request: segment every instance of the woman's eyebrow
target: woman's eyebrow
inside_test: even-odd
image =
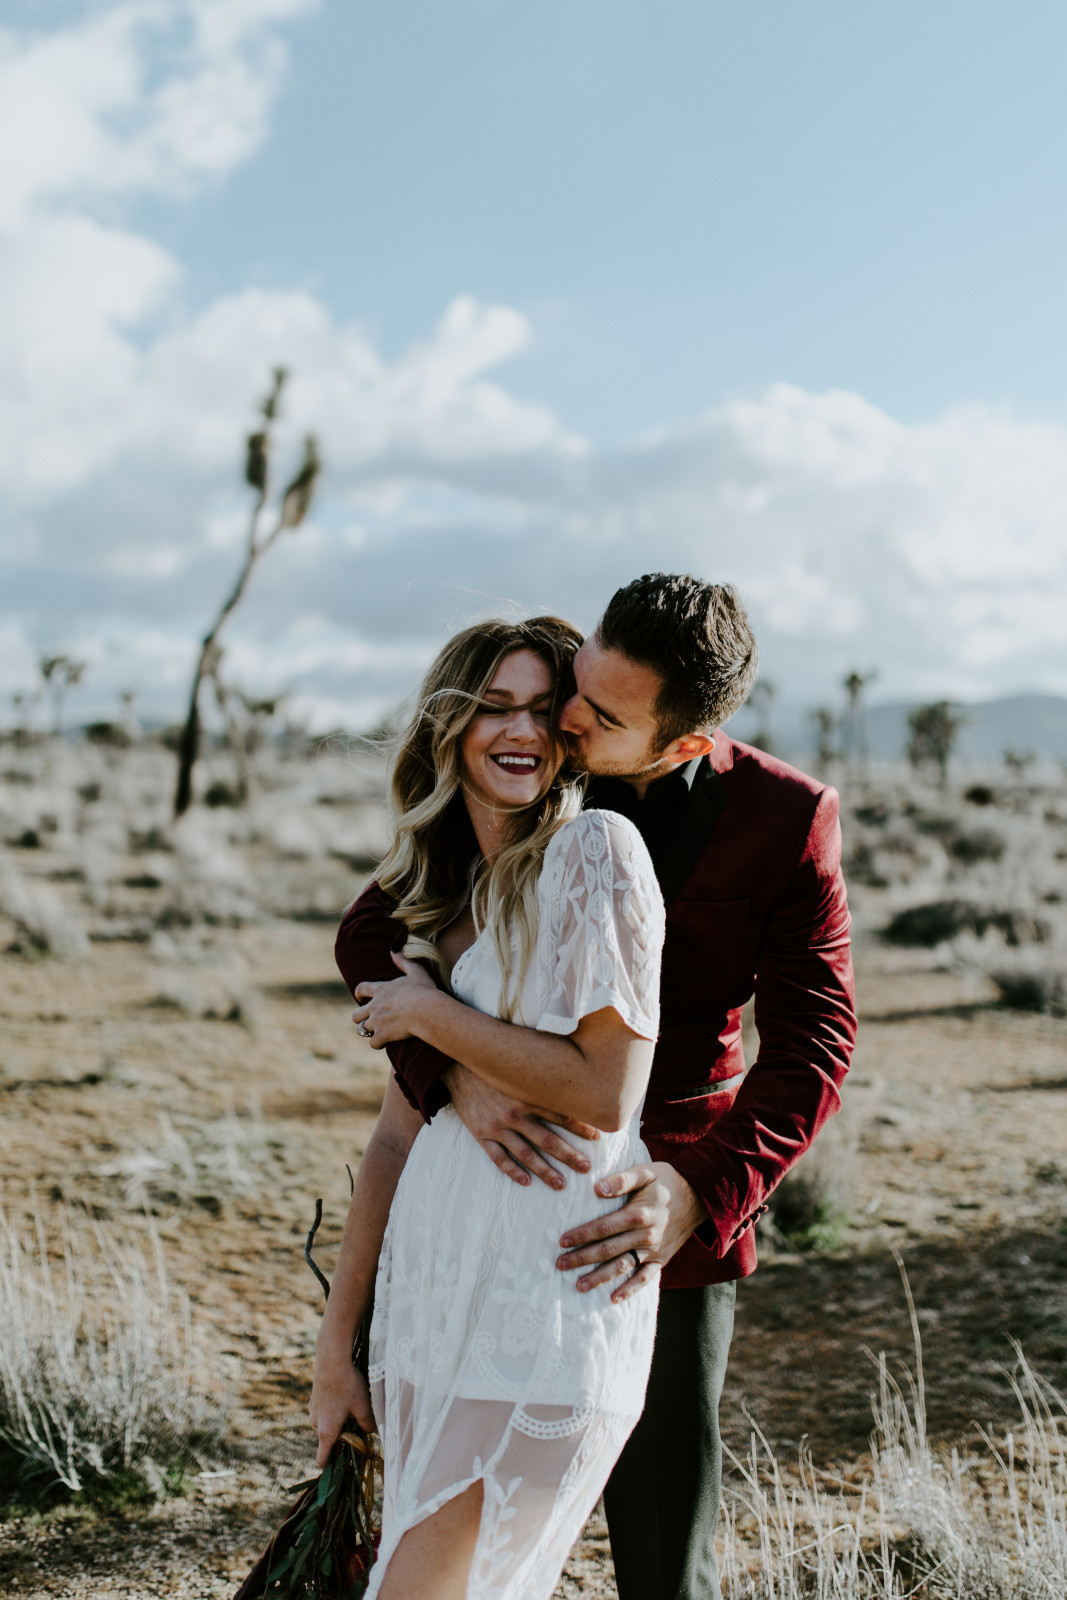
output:
[[[495,696],[511,702],[515,702],[515,695],[511,690],[495,688],[486,689],[483,699]],[[553,690],[547,690],[542,692],[523,704],[533,705],[552,698]]]

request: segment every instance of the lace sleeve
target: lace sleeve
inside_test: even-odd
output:
[[[538,939],[539,1029],[561,1035],[573,1034],[582,1016],[612,1006],[629,1028],[644,1038],[655,1039],[658,1033],[660,969],[665,917],[663,901],[647,849],[633,823],[614,813],[592,809],[561,830],[548,848],[541,883],[541,926]]]

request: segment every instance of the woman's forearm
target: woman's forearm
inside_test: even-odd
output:
[[[574,1037],[563,1037],[492,1018],[437,990],[421,998],[413,1029],[419,1037],[467,1067],[501,1091],[610,1131],[623,1125],[635,1111],[649,1064],[633,1046],[652,1048],[625,1029],[613,1011],[582,1019]]]
[[[391,1078],[382,1116],[360,1165],[342,1237],[328,1303],[319,1330],[319,1345],[338,1346],[350,1352],[356,1329],[371,1304],[377,1266],[393,1197],[421,1120],[407,1104]]]

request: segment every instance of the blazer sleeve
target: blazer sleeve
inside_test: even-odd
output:
[[[351,993],[360,982],[395,978],[400,975],[390,956],[402,948],[406,940],[406,929],[392,914],[393,902],[376,882],[371,882],[344,915],[335,941],[335,960]],[[398,1084],[409,1101],[428,1123],[436,1111],[449,1102],[450,1096],[440,1076],[452,1063],[449,1057],[419,1039],[413,1038],[386,1045],[386,1051]]]
[[[810,826],[767,916],[758,952],[755,985],[755,1018],[760,1040],[759,1053],[729,1109],[701,1140],[672,1152],[670,1159],[702,1199],[709,1217],[694,1236],[719,1259],[726,1254],[767,1208],[766,1198],[840,1106],[840,1087],[848,1069],[856,1037],[856,1015],[846,892],[841,870],[841,836],[838,795],[832,788],[821,791]]]

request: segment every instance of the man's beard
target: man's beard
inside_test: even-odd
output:
[[[636,768],[610,762],[598,764],[586,763],[579,750],[571,746],[570,765],[577,771],[586,773],[591,777],[611,777],[624,780],[651,778],[664,773],[670,769],[663,763],[662,752],[654,752],[651,748],[647,751],[641,764]]]

